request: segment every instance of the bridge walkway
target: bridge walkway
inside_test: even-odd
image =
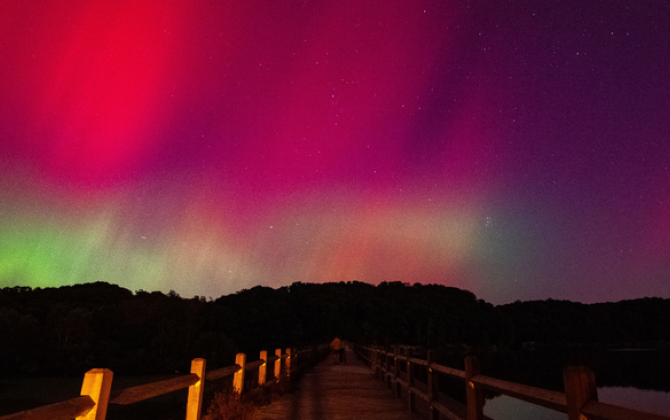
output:
[[[346,349],[346,364],[335,364],[332,356],[305,374],[297,384],[293,393],[282,397],[265,406],[261,406],[254,414],[254,420],[385,420],[419,420],[407,408],[402,399],[396,398],[393,391],[387,388],[383,382],[375,378],[370,368],[357,358],[352,350]]]

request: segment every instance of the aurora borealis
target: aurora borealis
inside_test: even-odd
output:
[[[345,0],[104,2],[96,0],[38,1],[4,1],[0,11],[0,286],[44,287],[95,281],[115,283],[132,290],[175,290],[183,296],[218,296],[259,285],[275,287],[302,282],[344,281],[434,283],[463,288],[492,303],[549,298],[596,302],[651,296],[670,297],[670,4],[662,1],[563,1]]]

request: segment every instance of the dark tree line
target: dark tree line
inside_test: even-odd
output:
[[[507,380],[559,391],[563,390],[562,373],[563,367],[581,365],[594,369],[598,386],[636,387],[641,389],[670,390],[670,357],[670,299],[652,298],[643,298],[618,302],[589,304],[554,300],[519,302],[496,307],[500,312],[509,316],[513,323],[515,336],[513,351],[502,351],[488,355],[489,374]]]
[[[576,343],[616,345],[658,345],[668,341],[670,334],[670,300],[649,299],[590,305],[558,301],[522,302],[496,307],[463,290],[437,285],[385,283],[375,286],[359,282],[315,284],[298,283],[276,289],[259,286],[210,301],[196,297],[187,300],[174,293],[131,291],[115,285],[100,282],[57,288],[12,287],[0,289],[0,374],[80,374],[93,367],[107,367],[120,374],[139,374],[187,371],[191,358],[207,358],[208,369],[232,364],[237,351],[253,355],[260,351],[326,342],[337,336],[352,341],[382,345],[405,344],[462,352],[474,349],[510,349],[531,342],[541,345]]]
[[[277,289],[259,286],[208,302],[201,298],[183,299],[173,292],[132,292],[119,286],[100,282],[57,288],[38,288],[16,287],[0,289],[0,374],[79,374],[93,367],[107,367],[119,373],[143,374],[186,370],[192,357],[205,357],[210,368],[232,364],[236,352],[249,353],[330,341],[336,335],[348,340],[382,344],[404,343],[436,347],[456,344],[481,345],[508,341],[511,336],[511,322],[499,316],[494,306],[478,299],[470,292],[442,286],[407,285],[400,283],[383,283],[376,287],[365,283],[295,284]]]
[[[585,304],[574,302],[553,300],[521,302],[498,306],[500,312],[510,317],[513,321],[516,341],[527,345],[542,346],[570,345],[612,348],[670,348],[670,299],[654,298],[643,298],[610,303]]]

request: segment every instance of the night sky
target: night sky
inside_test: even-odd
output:
[[[259,285],[278,287],[297,282],[363,281],[376,284],[382,281],[434,283],[463,288],[492,303],[551,298],[591,303],[652,296],[670,297],[670,5],[666,0],[471,0],[245,0],[193,1],[9,0],[0,4],[0,286],[48,287],[96,281],[115,283],[130,289],[216,297]]]

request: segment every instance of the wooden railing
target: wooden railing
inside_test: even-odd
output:
[[[465,371],[435,364],[435,352],[429,351],[426,360],[411,357],[409,352],[401,356],[399,346],[392,352],[388,352],[377,346],[368,347],[354,344],[354,349],[357,354],[368,362],[378,378],[386,381],[389,387],[394,388],[397,396],[402,397],[401,389],[405,389],[409,410],[416,411],[416,397],[428,403],[432,420],[439,420],[440,414],[451,420],[484,420],[483,409],[484,401],[482,390],[487,389],[518,399],[568,414],[568,420],[596,419],[601,420],[670,420],[670,417],[649,413],[609,404],[599,403],[594,373],[589,367],[566,367],[563,372],[565,392],[552,391],[489,377],[480,374],[478,358],[471,356],[465,357]],[[438,383],[438,375],[444,375],[465,382],[466,400],[465,413],[455,413],[439,400]],[[415,366],[424,366],[427,371],[426,393],[416,387],[414,372]],[[404,375],[400,363],[406,364]]]
[[[190,374],[111,392],[113,373],[110,369],[92,369],[85,374],[80,396],[63,402],[44,406],[0,417],[0,420],[70,420],[74,418],[78,420],[105,420],[108,404],[127,405],[188,387],[188,397],[186,411],[186,420],[199,420],[201,416],[205,381],[212,381],[233,375],[233,389],[239,396],[248,391],[244,389],[246,372],[258,370],[258,390],[283,380],[288,380],[310,362],[329,353],[329,344],[295,350],[288,347],[283,354],[281,349],[276,349],[274,356],[268,357],[267,351],[261,351],[259,360],[246,364],[246,355],[238,352],[234,365],[207,372],[205,371],[206,361],[200,358],[192,360]],[[267,374],[267,367],[274,362],[274,374],[269,378]]]

